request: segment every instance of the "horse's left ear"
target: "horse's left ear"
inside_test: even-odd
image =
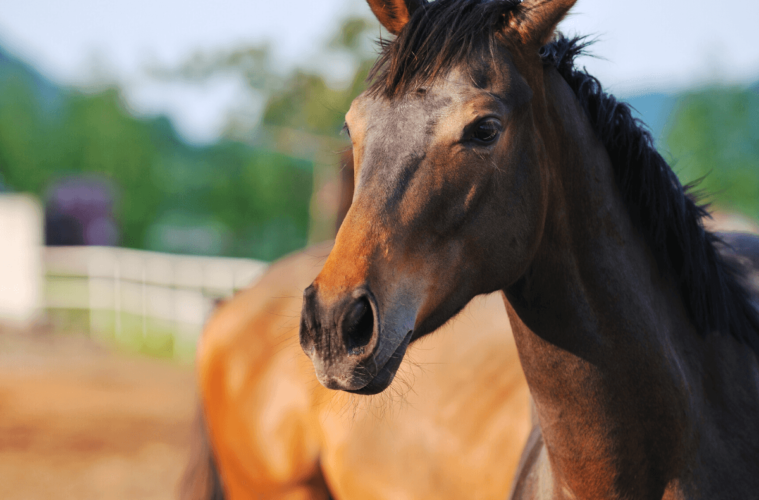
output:
[[[578,0],[524,0],[521,4],[519,9],[520,15],[515,16],[516,27],[522,38],[525,43],[533,44],[538,46],[542,46],[549,42],[553,37],[556,27]]]
[[[371,9],[381,24],[392,34],[397,35],[408,22],[410,18],[416,10],[426,3],[426,0],[367,0]]]

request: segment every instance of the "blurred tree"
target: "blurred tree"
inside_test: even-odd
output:
[[[153,68],[152,75],[163,79],[199,82],[224,74],[239,76],[245,81],[253,99],[244,101],[262,102],[258,121],[251,125],[250,120],[231,116],[225,132],[225,138],[253,145],[260,150],[271,150],[307,160],[313,165],[313,188],[310,203],[309,240],[318,241],[332,236],[337,202],[337,177],[338,153],[349,145],[347,138],[338,136],[344,121],[344,115],[353,99],[363,90],[367,74],[376,57],[374,38],[379,32],[379,24],[359,17],[342,21],[338,30],[306,65],[284,75],[274,63],[271,48],[266,45],[239,48],[225,52],[201,52],[194,55],[176,69]],[[250,116],[251,111],[240,109],[240,115]],[[278,230],[283,225],[276,224],[266,231]]]
[[[265,44],[257,46],[239,48],[224,52],[197,52],[177,68],[151,68],[151,74],[161,79],[201,82],[221,74],[232,74],[241,76],[254,96],[264,102],[261,120],[263,126],[283,127],[318,135],[335,137],[342,127],[344,115],[353,99],[363,90],[367,74],[377,55],[373,38],[379,33],[379,26],[375,21],[357,17],[344,19],[337,31],[308,63],[305,67],[296,68],[288,74],[281,74],[273,60],[271,48]],[[227,134],[236,139],[256,137],[255,130],[236,130],[233,117]],[[334,73],[341,73],[340,82],[335,84]]]
[[[666,138],[666,146],[675,160],[675,168],[683,182],[687,183],[703,179],[698,188],[709,194],[708,201],[712,201],[719,208],[740,211],[759,221],[759,95],[755,90],[740,88],[721,88],[715,87],[685,94],[676,108],[672,127]]]
[[[367,75],[376,58],[372,36],[378,30],[378,25],[362,18],[349,18],[342,23],[339,30],[328,42],[326,50],[345,57],[351,68],[351,75],[347,80],[347,85],[337,88],[328,84],[324,72],[331,70],[328,65],[308,70],[297,69],[279,88],[272,90],[263,114],[263,124],[294,128],[316,134],[335,135],[340,131],[344,122],[344,116],[353,100],[364,88]]]
[[[95,174],[110,179],[119,191],[115,210],[121,232],[121,243],[127,247],[190,252],[203,251],[227,255],[273,259],[303,246],[308,234],[308,210],[312,181],[312,163],[274,152],[263,151],[247,145],[225,141],[210,147],[193,147],[181,142],[166,118],[143,120],[134,117],[124,108],[119,90],[112,88],[91,94],[56,88],[31,69],[0,52],[0,173],[5,184],[15,190],[32,192],[43,198],[48,187],[58,178]],[[196,225],[216,227],[223,235],[220,245],[171,244],[157,234],[163,230],[168,237],[181,233],[182,226],[191,233]],[[164,224],[156,230],[158,221]],[[179,212],[183,216],[172,219]]]

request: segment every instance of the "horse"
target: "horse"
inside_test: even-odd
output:
[[[519,356],[537,415],[514,481],[511,499],[652,499],[751,498],[759,491],[759,291],[750,277],[756,275],[756,259],[737,257],[730,241],[703,228],[707,208],[698,203],[654,147],[650,132],[633,118],[630,108],[602,90],[601,84],[573,62],[587,48],[583,40],[556,35],[556,28],[576,0],[367,0],[375,16],[395,38],[384,41],[367,90],[353,100],[344,125],[352,143],[356,181],[353,201],[322,270],[303,294],[299,341],[323,387],[355,394],[379,394],[391,384],[410,344],[427,336],[460,312],[474,296],[501,291],[507,308]],[[752,253],[759,244],[756,237],[737,236]]]
[[[259,499],[343,499],[394,500],[400,498],[451,500],[463,498],[485,499],[506,496],[531,426],[528,388],[519,364],[504,305],[497,295],[474,300],[458,318],[414,352],[413,363],[403,363],[392,397],[354,398],[322,388],[314,378],[313,369],[299,347],[297,332],[302,290],[316,277],[333,245],[328,241],[294,254],[272,265],[259,282],[218,306],[207,323],[198,346],[197,371],[202,406],[193,435],[195,447],[181,487],[182,500]],[[353,193],[352,156],[349,151],[343,159],[337,227],[349,208]]]

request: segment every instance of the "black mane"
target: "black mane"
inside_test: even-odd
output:
[[[708,206],[699,204],[689,192],[692,186],[683,186],[674,172],[655,147],[653,138],[645,125],[633,116],[629,105],[604,92],[599,81],[584,70],[575,68],[574,59],[583,53],[588,44],[580,37],[568,38],[560,35],[540,51],[544,63],[555,67],[572,89],[586,113],[595,132],[607,149],[618,185],[633,222],[646,238],[661,269],[670,272],[678,285],[681,295],[696,327],[703,334],[711,332],[729,332],[759,353],[759,312],[752,306],[750,294],[743,283],[742,270],[731,260],[726,260],[717,248],[723,244],[719,237],[703,228],[703,218],[709,216]]]
[[[598,80],[574,66],[574,60],[588,45],[583,38],[568,38],[560,35],[540,51],[545,65],[553,65],[570,86],[586,113],[595,132],[608,150],[617,182],[632,220],[647,240],[661,270],[670,273],[676,281],[688,312],[700,333],[729,332],[759,353],[759,312],[751,305],[751,298],[736,264],[722,256],[718,250],[721,240],[703,227],[702,219],[709,215],[707,207],[699,204],[689,192],[690,186],[683,186],[668,164],[656,149],[650,132],[632,113],[629,105],[604,92]],[[392,97],[431,82],[451,68],[493,51],[502,25],[510,14],[519,15],[520,0],[439,0],[422,5],[395,40],[381,42],[381,55],[370,74],[371,92]]]

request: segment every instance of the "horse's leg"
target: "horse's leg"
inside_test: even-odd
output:
[[[202,408],[199,404],[191,437],[191,454],[179,487],[179,500],[225,500],[224,494],[214,456],[208,439],[207,430]]]

